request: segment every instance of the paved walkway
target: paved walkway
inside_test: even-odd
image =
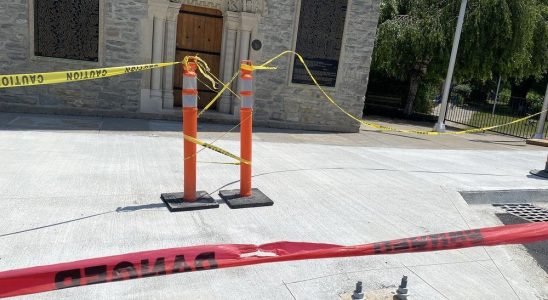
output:
[[[180,125],[172,122],[9,114],[0,115],[0,209],[5,212],[0,220],[0,270],[39,265],[160,248],[222,243],[263,243],[282,240],[333,243],[351,245],[411,236],[501,224],[490,205],[468,205],[457,191],[466,190],[547,188],[547,181],[527,176],[530,169],[543,167],[546,156],[545,148],[526,145],[523,140],[488,134],[452,137],[420,137],[363,130],[356,134],[327,134],[297,131],[257,130],[254,148],[254,185],[274,200],[274,207],[233,210],[224,205],[214,210],[170,214],[159,199],[160,193],[180,191],[182,171]],[[294,262],[190,273],[75,288],[26,297],[32,299],[121,299],[335,299],[352,290],[357,280],[362,280],[367,293],[394,291],[402,275],[409,275],[409,289],[416,299],[546,299],[548,295],[548,277],[519,245],[425,253]],[[232,166],[199,164],[198,187],[216,195],[216,190],[238,188],[238,169]],[[219,140],[218,145],[237,153],[239,148],[235,133]],[[217,136],[228,126],[200,125],[205,139]],[[230,160],[210,151],[202,151],[200,160]]]

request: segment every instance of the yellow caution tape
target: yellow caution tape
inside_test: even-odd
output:
[[[223,86],[222,88],[208,104],[199,112],[198,117],[199,117],[206,111],[221,97],[225,90],[230,91],[233,95],[239,99],[241,99],[240,96],[231,89],[230,90],[230,85],[235,81],[239,74],[237,71],[230,80],[226,84],[209,71],[209,68],[206,62],[200,59],[200,63],[198,65],[199,71],[207,78],[212,82],[213,82],[211,78],[215,79],[217,82]],[[248,65],[242,64],[241,68],[252,71],[257,70],[277,70],[277,67],[272,67]],[[200,67],[201,63],[204,66]]]
[[[89,69],[85,70],[67,71],[43,73],[21,74],[5,75],[0,75],[0,88],[5,88],[29,86],[53,84],[72,82],[104,78],[126,74],[130,73],[143,71],[175,65],[181,62],[168,62],[166,63],[146,64],[117,67]]]
[[[233,154],[228,151],[221,148],[208,143],[206,143],[200,140],[190,136],[186,135],[184,135],[184,139],[193,143],[209,149],[229,157],[234,159],[242,163],[246,164],[251,165],[251,161],[246,160]]]
[[[240,68],[248,71],[261,70],[277,70],[277,67],[268,67],[260,65],[261,66],[253,65],[241,64]]]
[[[230,129],[219,136],[214,140],[209,143],[209,145],[212,145],[224,137],[229,133],[234,131],[237,128],[244,122],[248,120],[248,119],[252,117],[252,114],[251,114]],[[216,164],[235,165],[241,165],[241,163],[240,162],[234,163],[229,163],[223,162],[217,163],[219,162],[203,162],[203,161],[200,163],[212,163]],[[190,159],[196,156],[202,151],[206,149],[207,148],[203,147],[194,154],[185,158],[185,160]]]
[[[537,112],[538,113],[503,124],[485,127],[452,132],[420,131],[422,130],[404,130],[385,126],[378,124],[365,121],[355,116],[340,106],[321,86],[313,75],[302,56],[294,51],[289,50],[281,53],[259,66],[261,68],[266,68],[270,64],[283,56],[287,54],[294,54],[304,66],[310,78],[330,103],[336,107],[346,115],[352,119],[366,126],[381,130],[382,131],[387,131],[425,135],[453,135],[466,134],[478,132],[482,132],[522,122],[541,114],[546,111]]]
[[[209,67],[207,63],[197,55],[193,56],[185,56],[182,62],[182,64],[186,66],[192,59],[197,64],[198,70],[205,78],[211,82],[213,88],[210,88],[205,82],[204,85],[212,90],[217,91],[217,83],[221,84],[223,87],[207,105],[199,112],[198,117],[199,117],[213,105],[222,95],[227,89],[229,91],[238,98],[240,98],[238,94],[233,91],[230,87],[231,83],[238,77],[238,72],[234,74],[230,81],[228,83],[224,83],[211,72]]]
[[[234,75],[228,83],[220,83],[224,86],[223,87],[211,101],[199,112],[198,117],[199,117],[213,105],[221,96],[224,92],[226,89],[230,90],[229,86],[231,85],[234,80],[238,77],[238,73],[235,73]]]
[[[253,66],[253,70],[275,70],[279,69],[277,67],[273,67],[259,66]]]
[[[228,165],[236,165],[238,166],[242,164],[238,162],[237,163],[223,162],[219,162],[203,161],[197,161],[197,163],[209,164],[213,164]]]
[[[186,65],[190,59],[194,59],[198,67],[199,72],[212,83],[213,89],[217,90],[216,85],[219,83],[222,87],[217,94],[200,112],[198,116],[200,116],[212,106],[227,89],[239,99],[239,95],[229,88],[230,86],[238,76],[239,72],[236,72],[228,82],[224,83],[213,74],[211,72],[206,62],[197,56],[186,56],[182,62],[172,62],[115,67],[89,69],[83,70],[24,74],[0,75],[0,88],[6,88],[42,85],[73,82],[97,79],[144,71],[153,69],[166,67],[182,63]],[[544,111],[503,124],[485,127],[452,132],[442,132],[398,129],[366,121],[355,116],[340,106],[322,87],[318,82],[310,70],[303,57],[294,51],[289,50],[281,53],[260,65],[241,65],[241,67],[247,70],[276,70],[277,67],[267,66],[287,54],[292,54],[296,56],[303,65],[310,78],[330,103],[350,118],[366,126],[383,131],[387,131],[425,135],[455,135],[481,132],[522,122],[539,115]],[[201,142],[205,147],[224,154],[241,161],[242,159],[219,148],[215,150],[216,147],[206,143]]]
[[[507,123],[485,127],[452,132],[439,132],[431,131],[409,130],[405,130],[397,129],[373,123],[366,122],[362,120],[361,123],[373,128],[379,129],[383,131],[391,131],[403,133],[408,133],[424,135],[455,135],[468,134],[473,133],[482,132],[498,128],[522,122],[539,115],[546,111],[546,110],[521,118]]]
[[[212,164],[230,165],[234,165],[238,166],[242,164],[239,162],[223,162],[205,161],[197,161],[197,163]],[[196,153],[185,158],[183,159],[186,160],[187,160],[197,156],[200,151],[197,151]],[[200,150],[206,149],[205,147]],[[209,143],[209,145],[212,145],[212,143]]]
[[[205,78],[211,82],[213,89],[216,89],[216,85],[217,85],[216,81],[211,77],[212,74],[209,67],[206,62],[202,59],[196,54],[195,56],[185,56],[182,62],[183,66],[187,66],[190,60],[194,60],[197,66],[199,71]]]

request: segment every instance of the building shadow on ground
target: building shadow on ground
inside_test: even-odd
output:
[[[64,115],[13,113],[0,113],[0,131],[86,131],[109,132],[171,132],[178,133],[182,131],[182,122],[179,120],[170,120],[127,118],[81,116]],[[216,133],[228,132],[231,128],[234,132],[239,132],[237,122],[224,122],[222,123],[198,119],[198,131]],[[253,130],[257,133],[277,133],[300,134],[338,134],[341,132],[328,131],[298,130],[294,129],[263,127],[256,126]]]

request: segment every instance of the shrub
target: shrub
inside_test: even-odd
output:
[[[500,103],[509,103],[511,96],[511,90],[506,88],[504,89],[503,89],[499,92],[499,96],[498,101]]]
[[[429,83],[422,83],[418,91],[416,99],[414,105],[414,111],[418,113],[430,114],[434,107],[434,103],[436,99],[438,92],[437,85]]]
[[[472,91],[472,89],[470,85],[466,84],[460,84],[455,86],[454,85],[452,92],[464,98],[470,97],[469,96]]]
[[[543,96],[533,91],[530,91],[527,95],[527,103],[531,113],[533,113],[540,112],[542,109],[544,98]]]

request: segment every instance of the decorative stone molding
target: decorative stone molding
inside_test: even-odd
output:
[[[183,5],[183,4],[195,6],[212,8],[217,9],[223,12],[227,10],[227,5],[226,0],[170,0],[170,2],[177,3]]]
[[[262,16],[266,15],[267,11],[267,4],[266,0],[228,0],[228,10],[236,12],[244,12],[263,15]]]
[[[149,9],[151,16],[165,20],[168,8],[169,2],[158,0],[149,0]]]
[[[266,0],[170,0],[170,2],[181,4],[184,4],[196,6],[214,8],[222,11],[243,12],[258,14],[264,16],[267,12],[267,4]]]
[[[180,11],[181,5],[181,4],[174,1],[171,1],[169,4],[167,12],[167,18],[165,18],[169,21],[176,22]]]

